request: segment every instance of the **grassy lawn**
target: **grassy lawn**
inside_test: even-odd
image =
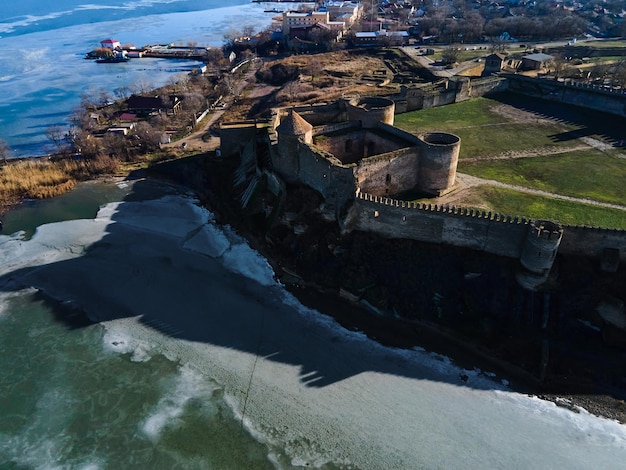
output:
[[[466,127],[471,123],[472,126],[477,126],[489,124],[496,124],[502,122],[503,118],[492,111],[495,101],[484,98],[478,98],[467,101],[450,105],[420,110],[399,114],[395,116],[395,125],[409,132],[417,132],[423,130],[437,130],[448,131],[459,128]]]
[[[565,113],[553,120],[524,111],[509,107],[504,114],[501,101],[485,98],[479,98],[460,103],[395,115],[395,125],[409,132],[441,131],[453,133],[461,138],[459,172],[504,183],[577,198],[622,205],[626,204],[626,162],[623,151],[613,150],[604,152],[588,147],[583,150],[574,150],[573,147],[588,146],[580,137],[603,138],[604,124],[594,121],[589,122],[569,119]],[[486,186],[472,189],[462,202],[462,206],[483,208],[503,214],[555,220],[565,224],[608,227],[626,229],[626,211],[604,208],[498,188]],[[532,158],[511,158],[504,160],[488,160],[468,161],[467,159],[494,156],[524,156],[538,151],[561,152]]]
[[[574,139],[559,140],[557,136],[579,129],[575,125],[549,122],[542,119],[535,122],[516,122],[494,111],[499,102],[485,98],[475,99],[455,104],[395,115],[395,125],[409,132],[436,131],[450,132],[461,138],[460,159],[499,155],[504,153],[521,152],[531,149],[545,148],[554,149],[560,148],[566,149],[581,143]]]
[[[605,48],[622,47],[626,48],[626,40],[608,40],[606,41],[580,41],[574,44],[574,46],[586,47],[584,46],[592,47],[600,49],[601,48]]]
[[[458,168],[460,172],[509,184],[547,191],[561,195],[587,199],[616,204],[626,204],[626,160],[594,149],[542,157],[493,161],[485,161],[461,163]]]
[[[503,188],[498,188],[490,186],[479,186],[472,191],[472,195],[463,201],[463,206],[484,208],[486,210],[502,214],[552,220],[568,225],[581,225],[620,229],[626,229],[626,211],[599,207],[556,199],[541,197]]]

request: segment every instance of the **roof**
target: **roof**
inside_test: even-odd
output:
[[[117,43],[120,41],[113,39],[106,39],[102,41],[101,40],[101,44],[106,43]]]
[[[296,112],[290,109],[288,115],[282,120],[280,124],[277,129],[279,136],[281,132],[288,133],[295,135],[303,135],[312,130],[312,125],[309,123]]]
[[[126,101],[128,107],[132,109],[159,109],[165,107],[163,100],[160,96],[148,97],[135,95],[131,95]]]
[[[503,54],[499,53],[492,53],[486,57],[486,59],[493,58],[497,58],[501,60],[505,60],[506,58],[507,57]]]
[[[543,62],[551,60],[555,57],[552,56],[544,53],[533,53],[535,54],[531,54],[523,56],[522,58],[528,60],[539,62]]]

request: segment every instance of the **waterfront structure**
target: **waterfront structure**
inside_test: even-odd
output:
[[[105,48],[113,50],[117,50],[121,49],[121,45],[119,41],[114,39],[106,39],[100,42],[102,48]]]

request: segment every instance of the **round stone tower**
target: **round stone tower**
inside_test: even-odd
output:
[[[517,280],[523,287],[533,290],[547,281],[555,259],[563,234],[563,230],[561,226],[555,222],[544,220],[534,220],[529,223],[527,235],[520,256],[520,261],[523,268],[517,275]]]
[[[450,190],[453,186],[455,181],[460,147],[460,138],[453,134],[437,132],[423,134],[419,136],[420,144],[420,150],[418,184],[418,189],[427,193],[439,196]]]
[[[521,264],[528,270],[539,274],[550,270],[552,266],[563,235],[563,230],[561,226],[555,222],[544,220],[534,220],[530,222],[526,239],[521,252],[520,259]]]
[[[381,97],[364,97],[350,100],[347,104],[347,114],[348,120],[355,120],[360,121],[363,128],[374,128],[380,121],[391,126],[394,122],[395,104],[393,100]]]

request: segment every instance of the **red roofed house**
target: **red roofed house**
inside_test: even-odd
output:
[[[112,39],[108,39],[101,41],[101,47],[106,48],[113,50],[115,50],[121,48],[121,45],[119,41]]]

